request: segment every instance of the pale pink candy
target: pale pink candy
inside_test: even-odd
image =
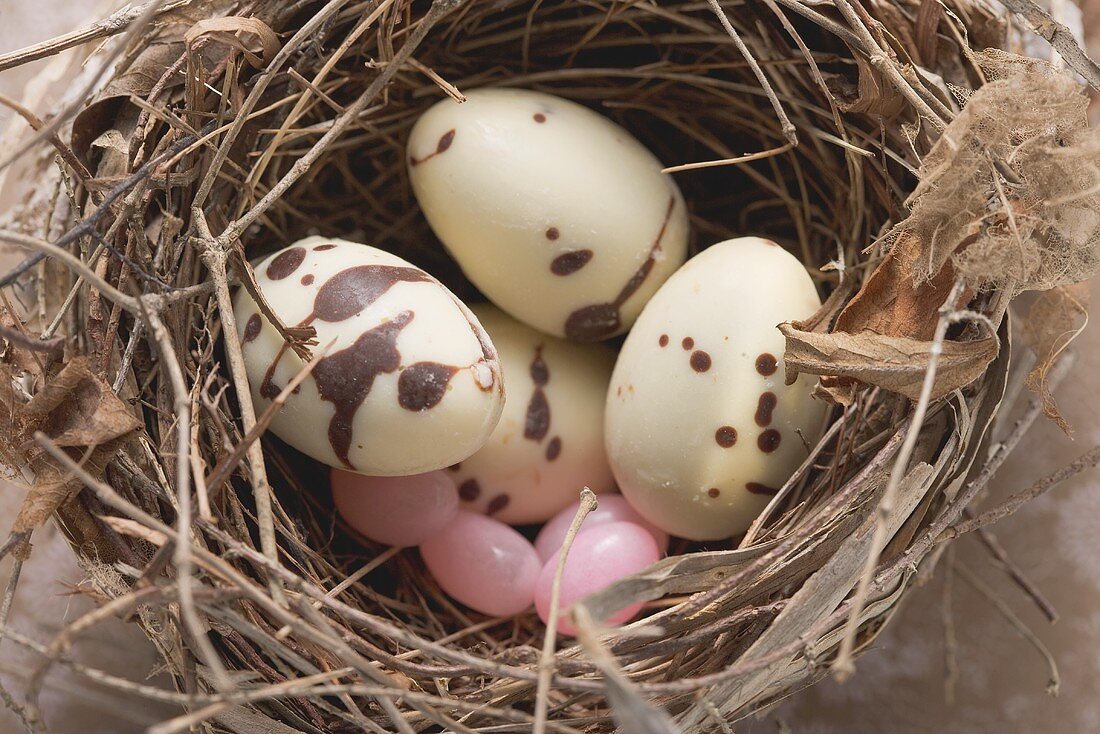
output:
[[[434,471],[416,475],[392,477],[372,477],[333,468],[331,472],[331,487],[335,507],[348,524],[364,536],[380,543],[403,547],[414,546],[437,534],[453,520],[458,511],[459,499],[456,484],[444,471]]]
[[[582,525],[582,531],[600,524],[623,521],[639,525],[647,529],[653,536],[659,550],[662,554],[667,551],[669,540],[668,533],[656,527],[641,517],[621,494],[603,494],[598,497],[598,508],[586,516]],[[548,521],[536,537],[535,546],[540,558],[544,562],[560,548],[580,505],[578,500]]]
[[[454,599],[477,611],[494,616],[511,616],[528,608],[532,603],[540,568],[540,562],[532,544],[513,528],[488,516],[460,510],[453,522],[437,535],[420,545],[420,553],[428,569],[441,588]]]
[[[615,581],[642,570],[658,560],[661,553],[652,535],[645,527],[632,523],[620,521],[600,524],[579,533],[575,539],[566,560],[561,586],[559,608],[563,613],[575,602],[603,589]],[[535,591],[535,605],[540,618],[545,622],[549,619],[551,590],[560,554],[559,550],[551,556],[539,575]],[[602,622],[612,625],[620,624],[633,618],[643,605],[636,602],[618,611]],[[558,631],[573,636],[576,631],[566,616],[560,616]]]

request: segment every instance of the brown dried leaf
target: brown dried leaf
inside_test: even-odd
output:
[[[73,151],[85,164],[89,163],[89,153],[92,142],[113,126],[121,106],[129,102],[131,96],[146,98],[166,72],[184,53],[184,43],[177,42],[154,42],[137,57],[126,70],[111,80],[95,100],[78,114],[73,122],[71,144]],[[175,75],[167,81],[166,88],[182,85],[184,81],[182,75]]]
[[[788,383],[792,383],[800,372],[855,380],[899,393],[913,400],[918,400],[929,363],[932,342],[894,336],[885,336],[868,331],[855,335],[841,332],[826,334],[799,331],[790,324],[786,323],[778,326],[788,341],[784,357]],[[932,392],[931,399],[938,399],[980,377],[999,351],[999,341],[995,335],[969,342],[943,342]]]
[[[868,330],[884,336],[899,336],[923,341],[932,340],[939,318],[939,310],[950,293],[955,280],[955,269],[949,260],[931,279],[917,279],[917,261],[921,249],[919,243],[911,233],[903,233],[887,255],[866,280],[860,290],[837,318],[835,330],[855,335]],[[973,292],[967,288],[954,306],[961,307],[972,298]]]
[[[839,100],[839,106],[844,112],[858,113],[878,116],[884,119],[892,119],[906,108],[906,101],[893,84],[888,81],[859,53],[853,54],[858,70],[858,82],[857,93],[854,99]]]
[[[1039,360],[1026,379],[1027,387],[1041,397],[1045,415],[1060,427],[1067,435],[1073,431],[1061,414],[1047,384],[1048,373],[1068,346],[1081,334],[1088,321],[1089,292],[1087,283],[1078,283],[1052,289],[1042,294],[1032,305],[1023,321],[1022,336]]]
[[[12,526],[12,533],[28,533],[43,524],[58,507],[68,499],[77,487],[69,480],[53,472],[46,474],[41,474],[27,493]]]
[[[254,68],[259,68],[274,58],[281,45],[276,34],[267,24],[254,17],[227,16],[203,19],[194,24],[186,33],[184,38],[189,52],[200,38],[208,37],[240,51]],[[255,45],[249,46],[235,34],[239,32],[253,36],[259,41],[261,56],[256,56]]]
[[[26,441],[38,430],[49,436],[59,447],[94,447],[117,439],[141,427],[140,421],[133,415],[132,408],[117,397],[105,382],[90,371],[88,360],[79,356],[66,365],[64,369],[42,388],[23,409],[19,417],[20,431]]]

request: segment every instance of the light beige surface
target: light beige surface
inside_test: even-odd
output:
[[[843,687],[829,681],[797,696],[766,721],[739,725],[736,731],[775,732],[777,716],[795,732],[813,734],[892,731],[901,734],[932,731],[986,733],[1028,731],[1100,732],[1100,707],[1095,682],[1100,672],[1100,571],[1096,548],[1100,530],[1100,473],[1093,473],[1058,488],[994,529],[1011,556],[1054,603],[1063,617],[1057,625],[1048,626],[1002,574],[988,565],[986,553],[971,539],[957,544],[957,559],[979,574],[1033,628],[1057,659],[1063,679],[1058,700],[1045,695],[1046,672],[1041,658],[984,599],[956,578],[953,604],[958,666],[955,705],[944,702],[943,569],[927,588],[918,589],[870,653],[860,659],[856,676]],[[1067,441],[1051,424],[1039,424],[1029,450],[1010,460],[995,483],[994,493],[1004,496],[1100,442],[1100,329],[1094,328],[1081,341],[1082,360],[1060,395],[1067,416],[1077,429],[1076,442]],[[36,533],[34,558],[24,569],[24,580],[14,614],[16,629],[44,641],[88,605],[66,593],[79,576],[54,527]],[[100,734],[138,731],[159,713],[150,709],[121,705],[88,686],[65,674],[53,673],[43,699],[47,721],[53,734]],[[76,27],[91,3],[60,0],[0,0],[0,52]],[[72,651],[73,658],[141,678],[153,665],[153,656],[134,632],[107,623]],[[9,686],[28,673],[33,660],[5,641],[0,647],[0,680]],[[11,94],[28,78],[23,72],[0,74],[0,91]],[[8,522],[20,498],[0,492],[0,528]],[[0,709],[0,734],[23,731],[7,712]],[[0,564],[0,583],[5,583],[9,563]]]

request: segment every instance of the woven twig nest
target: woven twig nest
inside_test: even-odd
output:
[[[6,310],[4,459],[13,480],[29,485],[29,500],[4,550],[25,558],[33,529],[55,511],[103,606],[95,619],[117,615],[139,625],[158,648],[179,692],[137,692],[182,703],[187,713],[156,731],[181,731],[200,723],[209,731],[729,731],[731,723],[837,668],[843,673],[874,638],[920,572],[931,572],[947,538],[985,525],[989,515],[957,523],[1038,414],[1058,415],[1046,387],[1081,305],[1073,286],[1094,268],[1097,222],[1096,137],[1085,127],[1085,97],[1070,71],[1005,54],[1016,23],[979,0],[684,2],[270,0],[262,3],[226,1],[155,4],[145,13],[131,11],[89,35],[127,31],[98,50],[58,118],[38,127],[33,194],[10,218],[2,236],[26,248],[26,264],[5,278],[22,307]],[[246,388],[227,299],[251,260],[307,233],[348,236],[400,254],[433,273],[471,302],[480,298],[431,234],[410,193],[403,148],[413,121],[442,95],[493,84],[545,90],[593,107],[622,123],[670,167],[697,163],[675,173],[692,213],[693,249],[746,233],[774,238],[802,259],[828,300],[813,320],[787,325],[786,369],[822,375],[819,398],[834,403],[832,427],[744,539],[690,546],[579,606],[580,642],[543,650],[545,629],[533,614],[489,620],[449,602],[413,555],[375,547],[335,520],[320,466],[281,445],[237,398]],[[1027,371],[1010,372],[1009,306],[1016,294],[1042,288],[1027,335],[1040,358],[1029,379],[1038,394],[1016,425],[1002,420]],[[585,622],[630,599],[649,603],[638,622],[607,632]],[[1097,70],[1057,25],[1044,25],[1073,71],[1094,82]],[[33,683],[58,659],[86,618],[61,634]],[[1044,16],[1026,1],[1012,4],[1037,24]],[[23,714],[36,721],[34,684]],[[287,332],[295,348],[306,351],[305,334]]]

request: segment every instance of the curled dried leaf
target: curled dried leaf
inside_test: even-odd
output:
[[[275,57],[281,45],[276,34],[267,24],[255,17],[228,16],[203,19],[196,23],[186,32],[184,39],[189,51],[194,47],[199,39],[206,37],[216,40],[241,52],[254,68],[260,68]],[[249,46],[238,34],[254,37],[259,43],[260,56],[257,56],[255,44]]]
[[[72,361],[40,390],[22,409],[19,416],[20,432],[26,441],[38,431],[50,437],[59,447],[95,447],[122,437],[142,426],[130,406],[117,397],[103,380],[91,372],[88,361],[81,356]]]
[[[838,317],[834,330],[853,334],[868,331],[887,336],[898,336],[925,341],[933,339],[939,317],[939,310],[951,292],[956,276],[954,267],[949,260],[932,278],[918,278],[917,262],[921,249],[919,241],[910,233],[903,233]],[[959,309],[972,298],[973,291],[967,288],[954,305]]]
[[[788,384],[793,383],[799,373],[830,376],[877,386],[903,395],[915,401],[919,397],[932,352],[933,342],[894,336],[887,336],[868,331],[853,335],[841,332],[823,334],[800,331],[786,322],[778,327],[787,339],[785,359]],[[982,375],[999,350],[999,340],[994,334],[974,341],[962,342],[948,341],[943,343],[931,396],[935,400],[971,383]]]
[[[1052,289],[1042,294],[1031,306],[1023,321],[1023,337],[1039,360],[1026,379],[1027,387],[1041,397],[1045,415],[1069,435],[1072,430],[1061,414],[1047,383],[1048,374],[1064,351],[1083,331],[1088,321],[1089,292],[1087,283],[1079,283]]]

